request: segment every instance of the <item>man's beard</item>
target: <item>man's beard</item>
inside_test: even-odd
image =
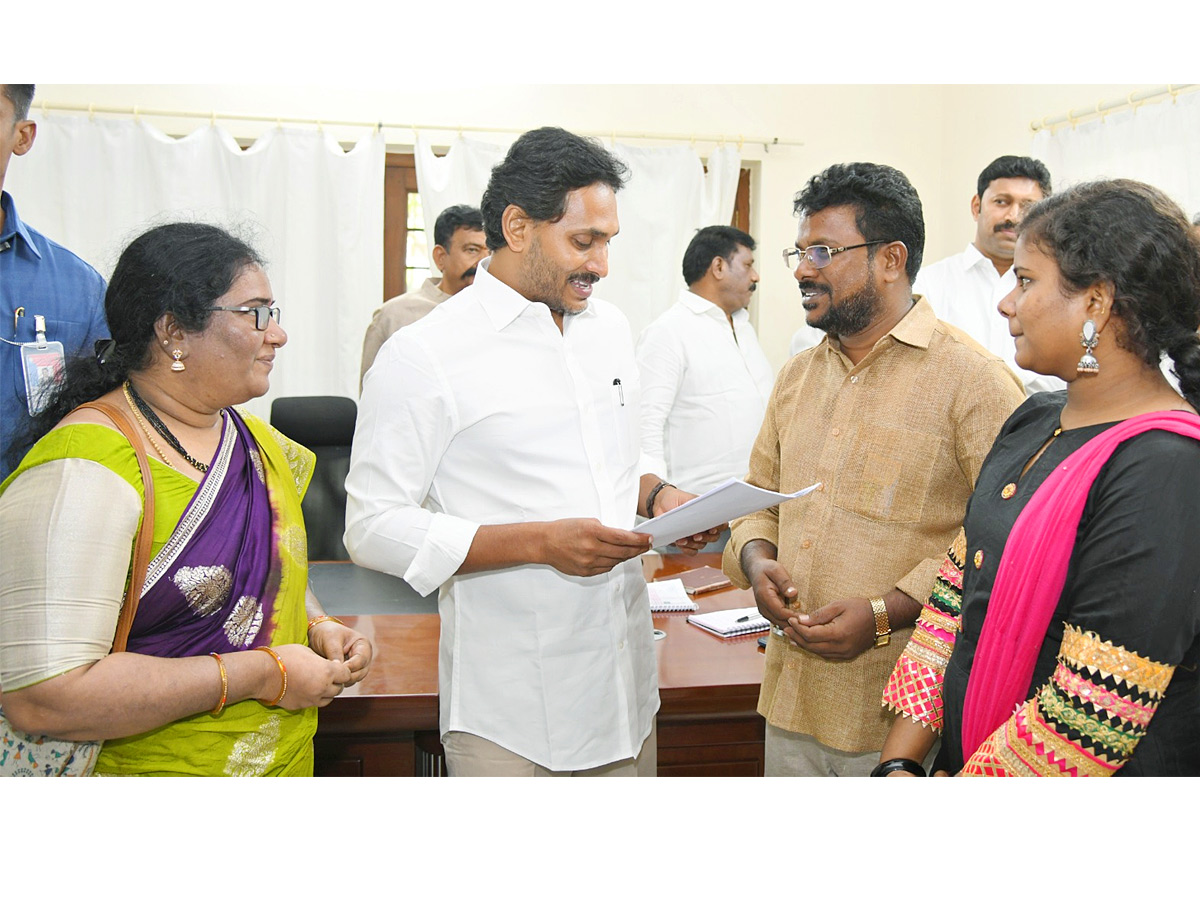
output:
[[[570,279],[577,279],[593,284],[600,279],[592,273],[575,273],[564,278],[564,270],[553,265],[541,252],[540,241],[536,239],[531,243],[526,259],[524,274],[524,288],[522,292],[528,300],[543,303],[554,313],[564,316],[575,316],[586,310],[589,301],[583,300],[579,307],[568,307],[561,295]]]
[[[807,282],[799,284],[802,291],[823,292],[830,298],[830,306],[820,318],[810,324],[834,337],[854,335],[866,330],[878,316],[882,303],[882,298],[873,282],[869,281],[855,293],[836,304],[832,303],[832,296],[826,286]]]

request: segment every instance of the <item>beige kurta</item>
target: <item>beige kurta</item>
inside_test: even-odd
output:
[[[957,531],[984,458],[1003,422],[1024,398],[1020,384],[1003,363],[958,329],[937,320],[927,301],[922,300],[855,366],[830,339],[790,359],[779,375],[750,461],[749,482],[788,493],[820,481],[823,488],[804,498],[736,520],[724,559],[725,570],[740,587],[748,586],[738,562],[743,545],[756,538],[771,541],[798,590],[797,609],[808,614],[837,599],[878,597],[896,587],[920,601],[930,594],[938,567]],[[912,630],[898,630],[887,647],[868,650],[852,661],[831,661],[795,647],[775,634],[768,643],[765,674],[758,709],[773,726],[812,736],[829,747],[858,754],[880,749],[893,716],[881,709],[881,696],[888,677]]]

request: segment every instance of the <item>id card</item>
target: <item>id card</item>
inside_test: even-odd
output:
[[[51,390],[56,384],[64,366],[65,357],[63,345],[57,341],[45,341],[41,343],[24,343],[20,348],[29,416],[36,416],[44,409]]]

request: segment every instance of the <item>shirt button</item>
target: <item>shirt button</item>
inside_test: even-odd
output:
[[[1002,498],[1007,500],[1015,495],[1017,487],[1015,483],[1009,483],[1004,486],[1001,493]]]
[[[853,375],[850,378],[850,382],[855,385],[858,381],[858,377],[857,375]]]
[[[620,641],[618,645],[618,650],[623,650],[625,645],[625,641]]]
[[[811,540],[804,540],[800,546],[804,549],[809,549],[811,546]]]
[[[973,561],[974,565],[977,570],[981,568],[984,558],[984,554],[982,550],[977,550],[974,556]]]
[[[825,492],[825,485],[822,481],[818,487],[818,492]]]
[[[834,427],[831,431],[831,435],[834,437],[840,436],[840,428]]]

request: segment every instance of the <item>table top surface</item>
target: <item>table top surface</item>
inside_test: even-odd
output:
[[[369,718],[374,728],[386,722],[388,727],[427,731],[437,728],[437,685],[439,618],[436,613],[395,614],[340,615],[343,620],[373,640],[376,654],[369,675],[321,711],[322,732],[350,732],[356,730],[356,722]],[[665,632],[666,638],[655,642],[663,710],[698,714],[752,708],[756,703],[765,660],[756,643],[760,634],[723,639],[687,622],[687,613],[654,613],[654,627]],[[706,565],[720,568],[720,554],[704,553],[693,556],[648,554],[642,559],[647,581],[678,574],[686,569]],[[701,612],[755,605],[750,591],[730,588],[694,596]]]

